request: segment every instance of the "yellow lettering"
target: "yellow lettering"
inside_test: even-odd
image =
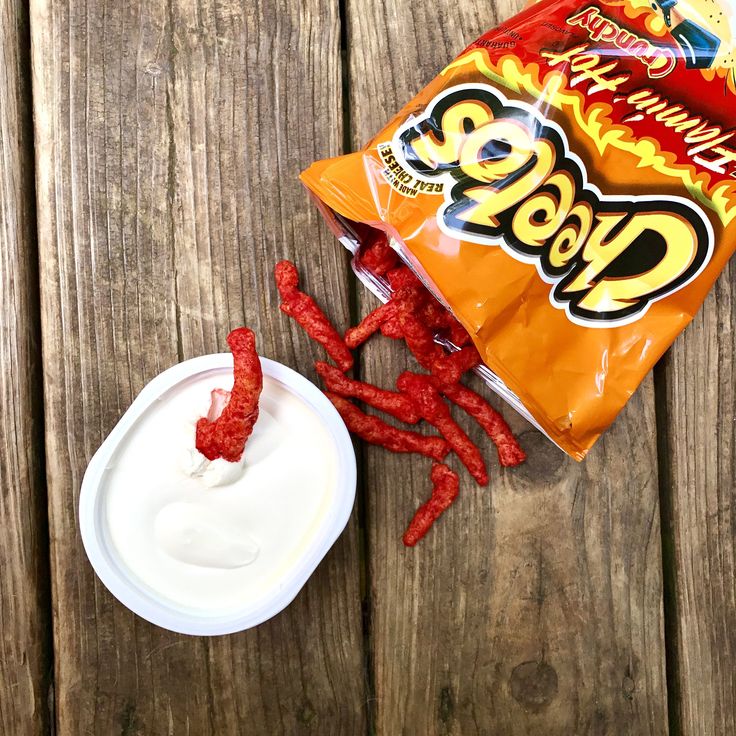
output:
[[[624,250],[639,237],[648,232],[656,232],[666,240],[666,251],[663,257],[652,269],[635,277],[617,279],[602,278],[580,301],[578,305],[584,309],[601,313],[617,311],[628,307],[655,293],[680,278],[692,264],[697,254],[697,237],[691,224],[685,219],[673,213],[655,212],[651,213],[637,213],[632,218],[614,239],[622,244]],[[621,247],[615,244],[612,253]]]
[[[467,100],[455,104],[446,111],[442,117],[441,126],[443,140],[438,140],[433,131],[426,133],[413,142],[412,147],[414,152],[424,164],[434,169],[438,168],[442,165],[450,165],[458,161],[460,151],[468,134],[466,127],[469,122],[475,128],[485,125],[493,120],[493,115],[490,109],[480,101],[472,100]]]
[[[458,219],[471,224],[475,224],[487,227],[498,227],[500,223],[497,216],[501,213],[515,206],[537,188],[549,175],[554,168],[556,156],[554,148],[550,142],[543,140],[539,140],[537,150],[538,155],[533,167],[526,173],[511,183],[500,188],[480,184],[476,187],[471,187],[464,190],[463,196],[474,202],[457,214]]]
[[[591,231],[593,218],[592,207],[585,201],[576,203],[569,213],[568,218],[569,222],[561,229],[550,246],[548,257],[551,266],[556,269],[565,267],[577,254],[584,245]]]
[[[524,167],[535,153],[535,149],[538,143],[533,137],[529,129],[520,122],[510,119],[503,119],[494,121],[475,130],[466,137],[462,145],[459,158],[459,164],[465,174],[473,179],[490,183],[498,182]],[[489,147],[494,143],[498,149],[495,156],[490,156]]]
[[[678,197],[607,196],[587,181],[585,167],[570,153],[564,133],[526,105],[510,101],[486,85],[463,85],[440,97],[419,121],[412,120],[400,135],[406,168],[416,170],[416,179],[397,167],[396,180],[414,186],[413,192],[444,192],[445,205],[438,213],[441,227],[465,241],[500,247],[526,263],[537,258],[535,266],[552,290],[551,301],[559,308],[564,308],[573,322],[602,326],[611,321],[637,319],[652,299],[673,292],[697,273],[712,251],[712,229],[700,208]],[[693,151],[707,155],[712,168],[736,165],[736,153],[722,145],[732,135],[688,115],[688,110],[647,89],[629,93],[627,101],[668,127],[687,131]],[[590,80],[612,69],[594,54],[577,55],[571,59],[568,67],[574,74],[591,73]],[[610,28],[601,26],[600,34],[610,34]]]
[[[588,290],[593,286],[598,275],[631,244],[619,235],[613,238],[609,238],[611,232],[627,217],[627,213],[598,213],[597,218],[597,223],[589,237],[582,254],[583,259],[587,265],[564,290],[571,293]]]
[[[566,218],[573,204],[576,192],[574,179],[567,171],[558,171],[551,175],[545,182],[546,188],[551,186],[557,189],[558,196],[554,196],[551,192],[540,192],[530,197],[520,205],[515,214],[512,223],[512,230],[518,240],[532,246],[542,246],[559,230]]]

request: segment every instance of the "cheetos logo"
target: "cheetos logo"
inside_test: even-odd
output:
[[[444,205],[436,213],[442,231],[468,242],[500,247],[517,260],[535,265],[541,278],[550,285],[550,303],[563,310],[574,323],[604,328],[641,319],[651,303],[677,291],[697,276],[711,257],[714,237],[711,223],[697,205],[681,197],[659,195],[606,196],[587,180],[584,163],[570,150],[564,131],[524,103],[509,101],[498,91],[486,85],[467,84],[451,88],[433,100],[422,116],[408,120],[397,132],[393,147],[408,170],[416,172],[418,179],[443,182]]]

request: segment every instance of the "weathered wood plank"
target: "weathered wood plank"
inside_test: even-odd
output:
[[[370,611],[376,730],[378,734],[504,734],[666,734],[667,723],[655,421],[652,382],[648,379],[616,424],[582,466],[570,461],[507,410],[531,457],[526,467],[501,472],[490,448],[486,453],[492,474],[490,490],[480,490],[466,479],[455,507],[415,550],[404,550],[400,534],[417,505],[427,497],[429,463],[412,463],[379,450],[366,449],[365,483],[367,499]],[[452,57],[483,30],[512,13],[512,2],[493,6],[472,0],[423,3],[348,2],[352,145],[359,146]],[[408,365],[405,350],[381,338],[364,349],[361,366],[367,378],[385,385]],[[363,309],[373,306],[370,296],[362,296]],[[472,437],[488,447],[475,428]]]
[[[40,364],[37,257],[35,239],[32,130],[28,11],[24,3],[13,0],[0,8],[0,187],[0,394],[0,559],[3,563],[0,578],[0,624],[2,628],[0,651],[0,733],[21,736],[48,732],[51,655],[50,625],[51,615],[48,591],[48,550],[43,455],[41,373]]]
[[[734,349],[736,345],[736,301],[734,297],[734,265],[726,268],[700,313],[671,349],[662,371],[663,455],[666,459],[663,488],[668,495],[668,540],[671,545],[670,573],[674,581],[671,611],[674,637],[672,650],[676,713],[682,736],[736,733],[736,487],[734,419],[736,408]]]
[[[227,330],[246,321],[257,332],[261,352],[297,367],[311,366],[313,351],[305,337],[278,312],[270,271],[278,257],[299,254],[308,289],[347,310],[345,262],[297,183],[297,172],[315,158],[338,153],[341,137],[339,26],[337,2],[249,2],[172,0],[169,4],[91,0],[84,4],[33,0],[32,9],[47,434],[57,691],[58,734],[191,734],[358,733],[364,728],[362,640],[356,529],[353,523],[295,603],[275,620],[245,634],[208,640],[178,636],[148,625],[117,604],[95,578],[83,555],[77,529],[77,497],[83,470],[92,453],[145,382],[178,360],[223,348]]]

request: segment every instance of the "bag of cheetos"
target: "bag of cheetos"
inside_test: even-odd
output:
[[[722,0],[543,0],[477,40],[455,59],[359,152],[313,164],[302,176],[337,236],[356,253],[369,227],[384,232],[396,251],[467,330],[485,362],[481,372],[491,386],[573,457],[581,460],[670,344],[693,317],[736,245],[736,7]],[[356,258],[357,273],[384,300],[389,294],[386,280],[363,269]]]

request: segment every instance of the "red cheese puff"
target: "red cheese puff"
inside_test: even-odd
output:
[[[389,425],[377,417],[366,414],[348,400],[330,392],[324,392],[339,412],[349,431],[369,443],[381,446],[394,452],[405,453],[418,453],[436,460],[442,460],[450,451],[449,445],[444,438],[436,436],[426,436],[416,432],[398,429]]]
[[[329,391],[344,397],[355,398],[408,424],[416,424],[419,420],[419,416],[412,402],[403,394],[382,389],[368,383],[352,379],[346,376],[337,368],[324,362],[318,362],[314,365]]]
[[[209,460],[221,458],[234,463],[241,459],[246,443],[258,418],[259,408],[258,402],[262,389],[263,381],[260,361],[256,350],[254,333],[246,328],[240,328],[231,332],[226,339],[233,355],[234,371],[234,384],[221,412],[214,420],[204,417],[197,422],[195,447]],[[210,413],[216,413],[218,409],[217,404],[221,405],[225,402],[224,393],[215,389],[213,393],[213,407]]]
[[[411,301],[401,301],[398,316],[399,325],[403,336],[409,349],[422,367],[431,371],[434,365],[440,363],[445,357],[444,351],[435,341],[431,331],[417,316],[413,310],[413,305]]]
[[[458,382],[463,374],[480,363],[480,356],[474,346],[467,346],[449,356],[435,341],[431,331],[411,310],[410,305],[403,303],[400,308],[398,318],[402,333],[408,347],[421,366],[428,370],[443,384],[449,384]]]
[[[435,366],[434,372],[443,384],[451,384],[459,382],[463,374],[475,367],[481,363],[481,358],[475,346],[471,345],[463,348],[444,357],[440,366]]]
[[[402,265],[388,272],[386,277],[393,291],[395,292],[405,287],[416,287],[425,288],[422,283],[410,268],[406,265]]]
[[[479,484],[485,486],[488,482],[488,474],[480,451],[452,418],[449,408],[442,398],[437,387],[437,382],[433,377],[415,374],[407,371],[401,374],[397,382],[397,387],[411,398],[422,417],[440,431],[453,450]]]
[[[417,510],[406,531],[403,536],[403,541],[406,546],[413,546],[424,537],[434,523],[447,508],[453,503],[459,492],[459,476],[447,466],[440,463],[433,463],[431,474],[433,486],[431,498]]]
[[[387,235],[383,231],[376,229],[371,229],[369,233],[365,235],[358,256],[360,263],[366,268],[379,276],[384,276],[391,270],[395,268],[399,260],[397,253],[390,245]]]
[[[525,461],[526,455],[503,417],[481,396],[466,386],[459,384],[455,384],[442,387],[443,394],[477,421],[497,447],[499,461],[502,466],[509,467],[517,466]]]
[[[449,329],[455,320],[448,310],[427,291],[423,302],[417,311],[417,316],[432,330],[439,331]]]
[[[470,336],[462,325],[458,321],[453,318],[453,320],[448,330],[447,337],[454,345],[460,348],[471,344],[472,341]]]
[[[381,328],[384,323],[394,317],[398,311],[398,305],[394,302],[390,301],[380,306],[367,315],[357,326],[347,330],[345,334],[345,343],[350,349],[354,349],[364,342],[372,335]]]
[[[299,290],[298,285],[298,273],[294,264],[285,260],[277,264],[275,270],[276,283],[282,299],[281,310],[286,314],[296,320],[312,339],[318,342],[323,346],[330,357],[343,371],[349,370],[353,364],[352,354],[340,335],[323,312],[311,297]]]
[[[472,341],[467,332],[457,320],[423,285],[413,272],[406,266],[402,266],[389,272],[387,277],[394,292],[393,299],[400,295],[396,293],[407,286],[419,289],[414,310],[418,318],[426,324],[431,330],[445,332],[449,340],[458,347],[469,345]],[[390,337],[396,337],[397,330],[393,330],[389,327]],[[386,333],[382,328],[382,333]]]
[[[398,318],[395,317],[388,320],[382,324],[380,330],[383,335],[391,339],[403,339],[403,335]]]

